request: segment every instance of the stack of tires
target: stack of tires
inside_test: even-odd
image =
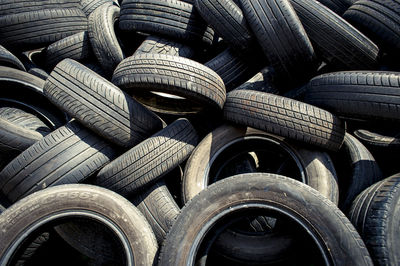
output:
[[[0,7],[0,265],[214,265],[221,263],[232,265],[400,265],[399,241],[400,207],[399,125],[400,120],[400,0],[92,0],[3,0]]]

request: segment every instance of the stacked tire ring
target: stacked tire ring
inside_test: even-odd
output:
[[[214,265],[221,263],[238,265],[400,265],[400,170],[397,159],[400,154],[400,64],[400,0],[83,0],[4,0],[0,5],[0,265]]]

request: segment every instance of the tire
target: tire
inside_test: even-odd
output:
[[[45,60],[47,67],[51,69],[58,63],[64,59],[69,58],[77,61],[81,61],[89,58],[93,55],[92,48],[90,44],[89,35],[88,31],[84,31],[67,37],[60,40],[50,45],[43,51]]]
[[[339,153],[341,159],[340,162],[343,168],[348,170],[339,173],[339,188],[340,194],[339,207],[343,212],[347,213],[352,203],[359,193],[368,187],[382,179],[382,173],[380,168],[373,156],[363,144],[350,134],[346,133],[343,146]]]
[[[0,118],[1,118],[18,126],[30,130],[35,131],[44,136],[45,136],[53,130],[48,126],[38,117],[33,113],[28,112],[22,109],[17,108],[5,105],[6,104],[0,104]]]
[[[88,19],[88,29],[91,45],[95,55],[100,65],[108,76],[111,76],[115,68],[125,57],[114,30],[114,25],[119,18],[120,12],[120,8],[112,5],[102,5],[91,14]]]
[[[278,88],[274,82],[274,78],[273,69],[269,67],[265,67],[248,80],[239,86],[234,89],[237,90],[251,90],[258,91],[275,94],[279,94],[280,93]]]
[[[285,174],[311,186],[337,205],[339,200],[339,192],[336,172],[329,155],[324,152],[297,147],[290,144],[283,138],[250,128],[223,125],[210,133],[199,143],[187,161],[182,186],[182,196],[184,203],[188,202],[209,185],[225,177],[224,170],[230,168],[235,168],[235,172],[229,171],[227,176],[250,172],[261,172],[266,171],[277,174]],[[293,249],[294,242],[290,233],[284,232],[269,232],[264,227],[259,233],[228,230],[221,234],[215,243],[218,247],[218,252],[235,260],[247,263],[251,261],[264,262],[271,262],[283,259],[287,256],[288,250]],[[237,160],[245,153],[252,153],[257,159],[257,166],[249,169],[243,166],[242,160]],[[281,165],[289,164],[297,169],[283,170]],[[281,158],[278,165],[275,157]],[[223,170],[217,170],[220,163]],[[282,243],[274,245],[270,243]]]
[[[377,66],[377,61],[379,49],[373,42],[343,19],[328,8],[316,1],[312,0],[290,0],[316,50],[319,52],[321,58],[341,70],[375,69]]]
[[[19,59],[5,48],[4,47],[0,45],[0,65],[15,68],[24,71],[26,71],[25,67]]]
[[[64,9],[75,8],[79,8],[79,0],[42,0],[38,1],[22,0],[8,0],[0,2],[0,16],[29,12],[42,10],[47,9],[63,8]]]
[[[379,128],[375,128],[373,129],[358,129],[353,132],[354,136],[361,141],[365,145],[373,147],[377,149],[381,149],[383,151],[400,151],[400,137],[399,133],[397,129],[391,130],[387,130]]]
[[[95,184],[112,190],[124,196],[128,196],[139,189],[154,182],[175,168],[186,159],[187,159],[197,144],[197,134],[188,120],[184,119],[179,119],[165,128],[129,150],[104,167],[98,174],[94,182]]]
[[[349,217],[354,225],[360,233],[370,253],[375,265],[395,265],[399,263],[400,259],[397,251],[400,244],[398,240],[395,236],[398,232],[398,227],[395,225],[399,223],[399,209],[398,209],[400,198],[400,175],[396,174],[373,185],[362,192],[356,199],[353,204],[349,213]]]
[[[245,90],[235,90],[228,93],[226,102],[224,108],[224,118],[228,121],[241,125],[248,126],[284,137],[292,139],[333,151],[338,151],[343,142],[345,131],[344,126],[340,120],[330,113],[317,107],[291,99],[280,96],[262,92]]]
[[[203,43],[206,45],[212,45],[214,38],[214,31],[205,23],[197,12],[193,5],[179,0],[139,0],[124,0],[121,6],[121,12],[119,28],[124,31],[135,31],[144,32],[180,40],[194,44]]]
[[[108,229],[112,234],[121,244],[122,262],[126,265],[152,265],[154,259],[157,251],[157,243],[153,233],[150,227],[141,213],[130,202],[118,195],[105,189],[93,186],[79,184],[81,185],[66,185],[49,188],[31,195],[15,204],[6,211],[0,217],[1,238],[0,249],[0,264],[12,264],[12,256],[16,253],[27,236],[32,235],[34,230],[43,226],[50,222],[57,223],[61,223],[62,218],[67,219],[72,219],[76,216],[86,220],[92,220]]]
[[[164,38],[152,35],[149,35],[143,42],[135,51],[134,56],[136,56],[139,54],[165,54],[173,56],[178,56],[188,58],[193,58],[195,53],[193,48],[187,45],[180,43]]]
[[[182,187],[182,196],[184,203],[188,202],[209,185],[219,179],[224,177],[221,173],[217,176],[213,175],[215,165],[220,161],[225,165],[227,164],[229,159],[239,154],[244,151],[258,153],[262,148],[274,150],[277,155],[278,153],[275,149],[282,149],[290,159],[295,160],[301,174],[292,178],[297,178],[301,181],[311,186],[337,205],[339,199],[339,195],[336,172],[328,153],[297,147],[287,142],[284,138],[269,134],[262,131],[250,128],[233,126],[225,124],[219,127],[210,133],[198,144],[186,163]],[[240,145],[240,150],[230,150],[235,145]],[[257,146],[257,143],[252,144],[250,139],[260,141]],[[224,153],[228,153],[226,158],[222,160]],[[258,158],[258,164],[261,164],[261,158]],[[231,175],[240,173],[229,173]],[[289,159],[285,157],[283,161]],[[279,172],[274,173],[279,175]],[[261,171],[256,169],[254,171]],[[270,172],[273,167],[271,166]]]
[[[0,214],[6,210],[6,208],[4,208],[1,204],[0,206]]]
[[[231,0],[195,0],[195,6],[202,17],[215,31],[220,36],[233,48],[238,51],[243,51],[248,49],[253,39],[252,35],[242,12],[240,8]]]
[[[11,51],[19,51],[42,47],[50,44],[68,36],[80,32],[87,30],[87,19],[83,12],[79,8],[63,9],[59,8],[57,9],[47,9],[36,11],[14,14],[6,15],[0,17],[0,44],[2,45]]]
[[[217,73],[201,64],[190,59],[174,56],[158,54],[141,54],[136,56],[128,57],[119,64],[113,74],[112,81],[115,85],[126,91],[140,101],[155,110],[176,112],[177,113],[193,112],[204,109],[221,110],[224,104],[226,95],[224,83]],[[182,97],[181,98],[163,97],[156,95],[150,92],[161,92]],[[157,99],[161,99],[158,102],[154,103]]]
[[[291,83],[298,84],[312,76],[316,70],[317,66],[314,50],[308,37],[296,13],[288,0],[275,0],[271,1],[251,0],[240,0],[241,6],[248,23],[259,43],[270,64],[275,70],[278,76],[280,76],[283,83]]]
[[[92,13],[99,7],[103,5],[113,5],[115,1],[111,0],[80,0],[80,7],[87,17],[89,17],[91,13]]]
[[[379,120],[385,120],[400,121],[398,110],[400,102],[400,74],[396,72],[364,71],[350,71],[348,72],[339,72],[320,75],[312,79],[307,85],[305,101],[309,103],[326,109],[342,117],[350,119],[355,118],[364,119],[368,121]]]
[[[65,124],[70,119],[54,105],[43,95],[44,80],[41,79],[31,74],[12,68],[0,66],[0,83],[2,87],[0,98],[0,103],[16,106],[35,114],[38,117],[48,126],[52,129],[54,129]]]
[[[103,137],[114,143],[123,147],[130,147],[135,145],[163,127],[162,122],[158,117],[108,81],[94,72],[90,70],[74,60],[65,59],[56,66],[46,81],[44,88],[44,95],[57,106],[79,121],[84,125]]]
[[[11,161],[0,173],[0,191],[12,203],[36,191],[38,191],[50,186],[54,186],[62,184],[77,183],[94,174],[117,155],[112,147],[74,121],[54,131],[31,146]]]
[[[367,0],[369,1],[361,0],[356,2],[344,13],[343,17],[381,46],[382,50],[385,50],[391,53],[398,54],[400,47],[400,4],[398,1],[384,0]]]
[[[178,216],[180,212],[180,209],[176,203],[163,180],[160,180],[153,185],[142,192],[135,195],[133,199],[131,200],[140,211],[144,215],[151,226],[159,244],[163,242],[167,233],[170,229]]]
[[[319,2],[337,14],[341,16],[349,7],[350,5],[350,3],[346,3],[346,0],[320,0]]]
[[[234,89],[253,76],[260,68],[257,63],[250,63],[246,60],[244,56],[240,56],[234,51],[230,48],[228,48],[210,60],[203,64],[208,67],[214,71],[220,76],[224,83],[227,91],[228,92]]]
[[[49,76],[49,73],[42,69],[38,67],[33,67],[28,70],[28,73],[33,75],[45,81]]]
[[[159,265],[183,265],[194,264],[195,257],[199,252],[202,243],[210,230],[217,230],[223,219],[230,215],[230,219],[240,215],[240,211],[245,209],[272,210],[287,217],[296,217],[296,224],[300,222],[303,230],[309,228],[308,233],[316,237],[321,251],[332,264],[354,264],[373,265],[368,253],[359,235],[348,220],[333,203],[308,186],[297,181],[273,174],[248,174],[231,177],[218,182],[204,190],[183,208],[175,223],[168,234],[160,252]],[[310,208],[304,208],[305,201]]]

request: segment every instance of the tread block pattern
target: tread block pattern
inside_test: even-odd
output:
[[[114,1],[112,0],[80,0],[80,4],[79,2],[80,7],[87,17],[89,17],[92,12],[93,12],[99,7],[105,4],[112,5],[113,5]]]
[[[47,9],[29,12],[0,16],[0,44],[10,50],[16,50],[37,48],[45,46],[73,34],[87,30],[87,20],[85,15],[79,8],[63,9]]]
[[[114,160],[100,171],[96,177],[95,184],[112,190],[124,196],[128,195],[140,188],[150,183],[163,176],[176,167],[191,155],[190,154],[194,149],[198,141],[198,137],[196,132],[190,122],[186,119],[178,119],[159,132],[129,150]]]
[[[154,34],[158,34],[180,40],[198,43],[200,41],[206,44],[211,44],[214,39],[214,31],[208,26],[197,12],[193,5],[179,0],[124,0],[121,5],[121,13],[119,26],[121,30],[130,31],[140,31]]]
[[[224,117],[229,121],[239,124],[252,127],[284,137],[297,140],[331,150],[336,151],[340,148],[344,140],[345,130],[344,126],[340,120],[329,112],[314,106],[288,98],[263,92],[244,90],[235,90],[227,94],[227,100],[224,109]]]
[[[116,153],[111,146],[81,126],[75,120],[57,129],[28,148],[8,164],[0,173],[0,190],[8,199],[12,203],[36,191],[38,191],[50,186],[71,183],[77,183],[94,174],[115,157]]]
[[[343,70],[348,69],[372,69],[376,68],[379,49],[372,41],[342,18],[326,7],[318,2],[313,0],[290,0],[299,17],[308,35],[317,51],[323,59]]]
[[[44,87],[44,95],[57,106],[95,132],[116,144],[125,147],[131,147],[162,128],[163,124],[161,119],[138,102],[105,79],[94,72],[75,61],[69,59],[65,59],[56,66],[47,80]]]
[[[159,91],[176,95],[187,98],[206,106],[222,109],[226,98],[225,84],[216,72],[205,66],[192,60],[186,58],[160,54],[140,54],[124,59],[117,67],[112,78],[112,82],[122,89],[128,90],[133,94],[137,91]]]
[[[364,71],[345,71],[320,75],[312,79],[307,85],[305,97],[306,102],[322,107],[344,117],[361,118],[369,120],[378,119],[382,119],[400,121],[400,74],[396,72]]]

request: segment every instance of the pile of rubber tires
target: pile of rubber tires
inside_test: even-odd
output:
[[[0,265],[214,265],[223,263],[232,265],[400,265],[400,259],[400,65],[400,0],[98,0],[1,0],[0,8]]]

